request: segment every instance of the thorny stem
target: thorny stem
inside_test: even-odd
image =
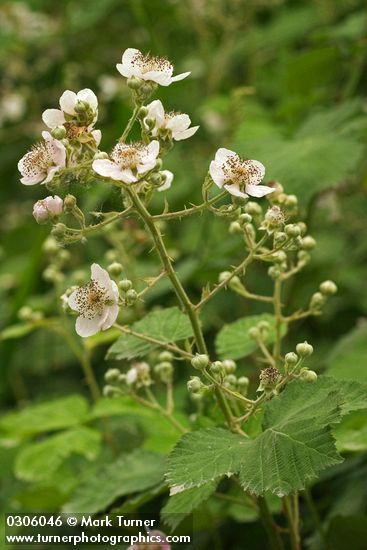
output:
[[[156,225],[152,217],[136,193],[128,187],[126,191],[129,195],[137,211],[145,223],[152,237],[158,253],[177,296],[183,308],[186,312],[189,318],[194,333],[196,345],[198,352],[202,354],[207,354],[207,348],[205,342],[198,315],[194,306],[191,302],[174,270],[159,229]],[[230,428],[234,427],[233,416],[225,397],[217,386],[215,389],[216,396]]]
[[[204,210],[209,205],[213,204],[222,198],[226,196],[227,192],[223,192],[203,203],[199,205],[196,205],[191,207],[180,211],[170,212],[164,212],[161,214],[151,216],[153,220],[157,220],[174,219],[180,218],[191,215]]]

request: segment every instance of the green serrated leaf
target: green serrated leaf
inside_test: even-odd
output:
[[[201,486],[189,489],[189,490],[178,493],[170,497],[166,504],[161,511],[161,517],[162,521],[174,530],[188,514],[192,512],[210,497],[215,490],[218,482],[216,481],[211,481]]]
[[[247,443],[247,440],[222,428],[209,428],[185,434],[168,457],[168,468],[166,477],[171,487],[171,493],[174,494],[218,480],[225,475],[229,476],[238,471],[241,463],[244,448]]]
[[[265,340],[267,344],[274,342],[275,338],[275,320],[273,315],[267,313],[258,315],[244,317],[232,323],[225,325],[218,334],[216,338],[216,349],[217,353],[221,359],[231,359],[235,360],[249,355],[257,349],[257,343],[248,335],[248,331],[251,327],[255,326],[261,321],[267,321],[270,326],[269,334]]]
[[[0,433],[2,432],[7,436],[13,437],[17,440],[27,437],[42,433],[71,427],[82,423],[86,420],[88,412],[88,403],[82,396],[76,395],[71,395],[62,398],[27,407],[20,411],[6,415],[0,420]]]
[[[92,428],[80,427],[55,435],[51,436],[43,441],[29,444],[20,451],[16,458],[14,470],[17,477],[27,481],[38,481],[50,479],[66,459],[73,454],[80,454],[90,460],[94,459],[98,454],[100,450],[100,446],[101,434]]]
[[[153,338],[166,343],[173,343],[193,336],[192,328],[187,316],[176,307],[151,312],[142,319],[131,326],[132,330],[138,333],[148,335]],[[149,342],[144,341],[134,336],[128,335],[122,335],[109,349],[107,355],[107,359],[131,359],[135,357],[142,356],[157,348],[158,346]]]
[[[104,510],[108,507],[119,497],[145,490],[162,483],[164,472],[164,460],[163,456],[150,452],[139,449],[130,454],[123,455],[114,462],[96,471],[93,477],[88,476],[81,484],[71,499],[63,508],[63,512],[76,512],[87,511],[93,514]]]
[[[336,426],[333,431],[336,441],[336,446],[339,452],[343,453],[348,452],[363,452],[367,451],[367,415],[364,413],[353,413],[345,418],[340,425]]]

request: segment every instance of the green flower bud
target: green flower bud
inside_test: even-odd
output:
[[[243,230],[239,222],[235,221],[232,221],[229,227],[229,233],[232,234],[238,234],[243,232]]]
[[[248,377],[244,376],[240,376],[242,377],[238,378],[237,383],[238,386],[241,391],[246,390],[248,387],[250,382]]]
[[[51,133],[52,137],[57,140],[61,140],[66,137],[66,128],[63,126],[58,126],[54,128],[53,128],[50,133]]]
[[[107,267],[108,271],[111,275],[116,276],[120,275],[123,269],[123,266],[118,262],[113,262]]]
[[[333,281],[329,280],[322,282],[319,287],[321,293],[326,296],[334,295],[337,291],[338,290],[336,285]]]
[[[93,158],[96,160],[103,159],[101,160],[109,159],[109,155],[105,152],[100,151],[95,154]]]
[[[64,236],[67,230],[67,228],[65,224],[61,223],[57,223],[52,229],[51,232],[52,236],[57,237],[59,238]]]
[[[138,115],[139,118],[145,118],[147,115],[149,111],[147,107],[145,106],[141,106],[143,107],[140,107]]]
[[[132,287],[132,283],[131,281],[127,279],[122,279],[124,280],[119,281],[118,286],[123,292],[128,292]]]
[[[143,81],[140,79],[134,76],[131,77],[127,79],[127,84],[130,89],[134,90],[138,90],[143,85]]]
[[[284,202],[285,206],[290,207],[288,208],[294,207],[298,205],[298,200],[296,195],[287,195],[287,196]]]
[[[162,177],[160,173],[159,172],[155,172],[150,175],[149,180],[152,185],[156,187],[159,187],[162,183]]]
[[[160,353],[158,357],[159,361],[165,362],[165,361],[169,362],[173,360],[173,354],[169,351],[164,351]]]
[[[74,209],[77,203],[77,201],[76,197],[70,194],[67,194],[64,200],[64,208],[66,212],[71,211]]]
[[[209,357],[205,354],[197,354],[191,359],[191,363],[194,368],[200,370],[204,369],[208,366],[209,362]]]
[[[298,225],[294,224],[289,224],[285,226],[285,232],[289,237],[294,238],[295,238],[301,235],[301,230]]]
[[[234,374],[230,374],[225,377],[224,381],[231,386],[236,386],[237,382],[237,378]]]
[[[275,252],[272,257],[273,257],[273,261],[278,264],[280,264],[286,261],[287,259],[287,254],[282,250],[278,250],[280,251]]]
[[[248,331],[248,336],[251,338],[255,340],[259,339],[261,335],[259,330],[258,327],[251,327]]]
[[[313,351],[313,347],[305,341],[305,342],[297,344],[296,349],[297,354],[302,358],[312,355]]]
[[[295,366],[297,363],[299,359],[299,358],[297,354],[293,352],[290,352],[285,355],[285,363],[290,366]]]
[[[287,239],[288,238],[286,234],[283,232],[278,232],[274,234],[274,242],[275,246],[279,246],[284,243]]]
[[[310,309],[320,309],[325,305],[326,299],[325,294],[324,296],[321,292],[317,292],[312,295],[310,302]]]
[[[272,266],[270,266],[267,271],[270,278],[271,277],[273,279],[277,279],[281,276],[281,272],[278,267]]]
[[[199,377],[191,377],[191,378],[187,383],[187,390],[191,393],[197,393],[201,390],[203,385]]]
[[[301,235],[304,236],[307,230],[307,226],[304,222],[300,221],[301,222],[297,222],[297,224],[301,231]]]
[[[215,361],[210,365],[210,369],[211,373],[216,374],[220,374],[223,369],[223,363],[220,361]]]
[[[50,254],[55,254],[60,250],[60,246],[58,244],[56,240],[51,237],[48,237],[44,242],[42,246],[42,249],[45,253]]]
[[[18,316],[19,320],[24,321],[32,321],[33,311],[29,306],[24,306],[18,310]]]
[[[108,385],[106,385],[103,389],[103,396],[107,397],[111,397],[115,395],[116,391],[116,388],[112,386]]]
[[[242,213],[238,218],[238,223],[242,225],[244,225],[252,222],[252,217],[251,215],[247,213]]]
[[[133,289],[131,289],[127,291],[125,297],[128,303],[131,305],[136,302],[136,301],[138,297],[137,292]]]
[[[303,250],[310,251],[315,248],[316,244],[316,242],[314,238],[310,236],[305,236],[302,240],[302,246]]]
[[[312,370],[305,369],[301,374],[300,378],[304,381],[313,383],[314,382],[317,380],[318,376],[316,372]]]
[[[79,114],[85,113],[89,108],[89,104],[87,102],[78,100],[74,108],[75,112]]]
[[[119,369],[115,368],[113,368],[107,370],[104,376],[105,381],[108,383],[113,383],[118,381],[121,373]]]
[[[226,374],[230,374],[234,373],[237,367],[236,362],[230,359],[225,359],[222,363],[222,365]]]
[[[247,203],[244,208],[245,212],[251,215],[252,216],[260,215],[262,214],[262,210],[261,206],[258,203],[251,201]]]
[[[310,257],[309,253],[304,250],[302,250],[297,253],[297,258],[299,262],[301,262],[305,263],[309,262],[311,258]]]

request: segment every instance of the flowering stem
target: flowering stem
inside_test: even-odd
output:
[[[191,208],[185,208],[184,210],[173,212],[164,212],[160,214],[152,216],[152,220],[160,220],[181,218],[187,216],[194,214],[203,210],[212,204],[223,198],[227,195],[227,192],[221,192],[221,193],[205,202],[199,205],[192,206]]]
[[[276,336],[273,351],[273,355],[275,362],[279,359],[281,348],[281,339],[282,317],[281,290],[281,281],[279,278],[275,280],[274,289],[274,304],[275,324]]]
[[[179,300],[182,306],[188,315],[194,334],[197,349],[200,354],[207,354],[207,348],[205,342],[198,315],[194,306],[191,302],[174,270],[159,229],[156,225],[153,218],[148,211],[136,193],[131,188],[125,188],[130,197],[137,211],[145,223],[152,237],[163,265]],[[217,386],[215,389],[216,396],[228,424],[231,429],[234,427],[233,416],[225,397]]]
[[[135,122],[142,104],[138,103],[137,103],[130,118],[124,131],[119,140],[120,143],[124,143],[126,140]]]

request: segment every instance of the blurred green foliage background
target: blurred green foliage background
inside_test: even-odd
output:
[[[287,291],[286,302],[291,310],[307,302],[321,280],[331,278],[340,289],[322,317],[301,322],[288,337],[287,349],[306,337],[315,347],[312,368],[318,371],[328,368],[335,376],[367,380],[365,361],[367,334],[367,295],[365,289],[367,266],[366,212],[367,208],[366,116],[367,52],[367,11],[363,0],[68,0],[59,3],[52,0],[4,1],[0,2],[0,169],[1,175],[0,202],[1,257],[0,278],[0,325],[5,329],[18,323],[18,310],[27,304],[51,316],[56,312],[54,288],[41,276],[48,262],[41,248],[49,229],[37,225],[31,216],[33,202],[47,194],[40,186],[25,187],[20,184],[16,163],[44,128],[40,115],[45,108],[56,107],[63,90],[90,87],[99,95],[99,126],[103,133],[102,150],[109,150],[122,131],[131,111],[129,90],[115,68],[125,47],[133,47],[172,59],[177,72],[192,71],[190,78],[156,93],[168,110],[187,112],[200,129],[193,139],[178,144],[168,158],[165,166],[175,173],[175,182],[167,197],[172,209],[200,200],[200,189],[210,161],[219,145],[233,149],[246,157],[259,159],[267,167],[267,179],[281,182],[287,193],[295,193],[299,198],[302,215],[318,244],[310,265]],[[87,394],[82,374],[73,354],[58,335],[38,330],[19,339],[3,333],[0,371],[1,405],[4,410],[72,392]],[[179,273],[189,284],[190,294],[199,296],[202,285],[216,281],[219,272],[238,261],[241,239],[228,235],[226,223],[209,215],[174,223],[166,232]],[[210,338],[224,323],[261,309],[225,292],[207,309],[204,321]],[[157,264],[137,227],[133,227],[123,246],[136,259],[123,262],[128,276],[156,274]],[[99,261],[113,244],[97,238],[72,248],[63,290],[74,281],[75,270],[83,270],[87,279],[90,261]],[[119,197],[103,186],[79,191],[80,199],[89,211],[116,206]],[[9,497],[24,506],[36,506],[37,498],[18,485],[9,484]],[[151,294],[147,305],[172,305],[175,300],[167,285],[162,284]],[[249,286],[266,293],[268,283],[263,272],[250,271]],[[102,380],[106,367],[103,345],[92,356],[98,379]],[[162,196],[153,205],[157,212],[162,208]],[[367,451],[367,429],[360,447]],[[242,366],[251,373],[251,364]]]

